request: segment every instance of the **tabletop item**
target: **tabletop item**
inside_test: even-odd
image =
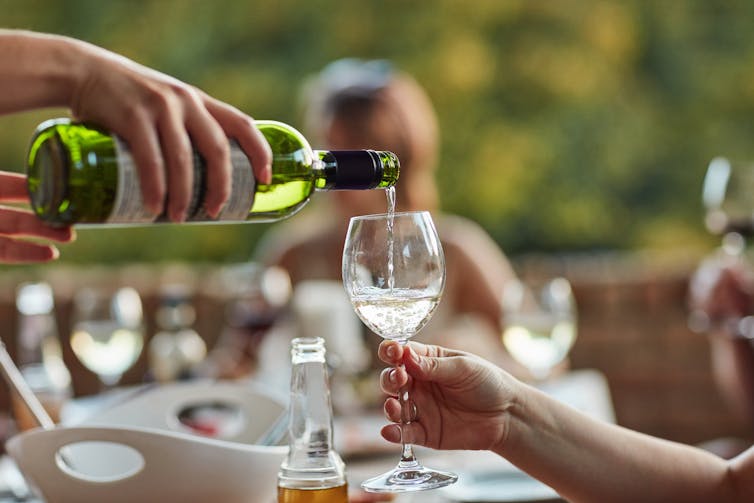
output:
[[[81,503],[155,501],[246,503],[273,501],[277,468],[285,455],[286,446],[264,446],[257,443],[276,422],[285,409],[283,400],[249,383],[219,383],[202,381],[154,386],[106,409],[98,411],[76,425],[62,426],[49,430],[31,430],[11,438],[7,444],[8,451],[30,481],[49,503],[77,501]],[[184,424],[179,417],[192,410],[198,423]],[[235,412],[226,416],[212,414],[217,408]],[[65,462],[60,461],[61,450],[65,450]]]
[[[193,294],[188,286],[180,283],[171,283],[161,287],[159,297],[159,304],[156,311],[155,320],[158,330],[149,340],[148,351],[149,369],[154,379],[161,382],[192,378],[193,371],[205,358],[207,351],[206,342],[193,327],[196,317],[196,312],[193,302]]]
[[[60,408],[72,396],[71,376],[64,362],[55,313],[54,297],[51,286],[45,282],[30,282],[19,285],[16,292],[16,307],[18,316],[17,345],[16,361],[24,381],[39,400],[54,423],[58,421]],[[39,425],[38,421],[29,415],[28,403],[17,392],[12,395],[13,412],[18,426],[22,431]]]
[[[124,372],[134,364],[141,353],[144,339],[144,324],[141,298],[137,291],[130,287],[121,287],[112,291],[103,288],[85,287],[76,293],[73,302],[72,324],[70,338],[71,348],[78,358],[86,367],[97,375],[105,388],[116,385]]]
[[[445,283],[445,267],[443,251],[430,212],[418,211],[352,217],[350,221],[344,249],[342,266],[344,286],[357,314],[372,331],[386,339],[393,339],[403,345],[425,325],[438,305]],[[411,444],[403,442],[400,462],[396,468],[361,484],[365,490],[373,492],[404,492],[437,488],[454,483],[458,479],[454,474],[424,467],[416,459]],[[410,423],[417,412],[406,390],[401,390],[402,424]]]
[[[503,342],[510,355],[529,370],[535,379],[541,381],[549,376],[553,368],[565,359],[575,340],[577,323],[576,306],[570,283],[563,277],[547,279],[535,287],[516,279],[506,282],[502,296],[503,312]]]
[[[40,124],[32,140],[28,156],[28,185],[33,210],[42,219],[54,225],[114,223],[141,224],[167,220],[166,216],[155,217],[144,207],[135,164],[125,143],[117,137],[93,126],[70,122],[66,119],[55,119]],[[248,159],[235,141],[231,143],[232,192],[217,221],[275,221],[292,215],[305,206],[314,190],[328,190],[384,188],[394,185],[399,176],[399,161],[392,152],[367,150],[341,151],[313,151],[305,138],[291,126],[275,121],[256,121],[256,125],[269,143],[273,153],[271,184],[256,184]],[[203,207],[206,179],[204,162],[200,155],[194,154],[194,197],[189,207],[187,221],[212,221]]]
[[[348,492],[343,461],[333,447],[333,421],[325,354],[325,344],[323,338],[295,338],[291,345],[291,358],[292,362],[289,413],[289,451],[282,463],[278,475],[278,503],[348,503]]]
[[[705,223],[710,232],[724,236],[724,244],[737,245],[737,254],[743,249],[743,237],[751,236],[754,231],[754,206],[752,202],[751,195],[754,190],[754,163],[734,163],[723,157],[716,157],[710,162],[704,179],[702,199],[706,210]],[[731,233],[737,236],[731,240]]]

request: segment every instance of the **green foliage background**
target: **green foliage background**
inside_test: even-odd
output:
[[[717,241],[703,229],[700,193],[705,166],[713,156],[723,154],[736,159],[754,159],[754,38],[750,21],[754,16],[754,2],[642,1],[412,0],[287,0],[265,1],[201,0],[0,0],[1,26],[59,33],[88,40],[196,85],[259,118],[274,118],[298,125],[296,95],[303,78],[338,57],[388,58],[414,75],[427,88],[440,114],[443,142],[439,177],[444,208],[481,222],[508,253],[661,248],[707,249]],[[247,259],[265,225],[223,225],[80,231],[78,242],[63,249],[63,261],[199,260],[230,261]],[[0,118],[0,167],[21,170],[28,137],[40,120],[65,112],[44,110]]]

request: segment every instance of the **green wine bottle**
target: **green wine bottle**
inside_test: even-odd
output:
[[[52,225],[63,226],[74,224],[142,224],[168,221],[166,215],[156,217],[145,210],[134,162],[126,145],[120,138],[90,124],[74,123],[67,119],[53,119],[39,125],[32,139],[27,160],[28,187],[33,211],[38,217]],[[206,179],[203,158],[194,152],[194,186],[187,222],[238,221],[270,222],[286,218],[296,213],[306,204],[314,191],[388,188],[395,184],[399,175],[399,162],[395,154],[385,151],[363,150],[339,151],[313,151],[304,137],[291,126],[275,121],[256,121],[257,126],[269,143],[273,153],[271,184],[256,184],[248,159],[237,144],[231,139],[232,193],[217,219],[210,218],[203,207]]]

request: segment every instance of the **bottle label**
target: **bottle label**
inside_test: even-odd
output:
[[[111,213],[106,223],[145,223],[168,220],[165,214],[157,217],[149,212],[144,205],[135,162],[126,144],[120,138],[115,137],[116,152],[118,167],[118,181],[115,199]],[[254,201],[255,181],[249,159],[235,141],[231,141],[231,194],[216,220],[243,221],[247,218]],[[203,204],[206,185],[206,175],[201,157],[194,154],[194,185],[187,215],[187,221],[213,221],[206,211]]]
[[[254,178],[250,161],[235,140],[230,140],[231,171],[231,193],[225,205],[215,220],[244,221],[248,216],[254,201],[255,189],[256,182]],[[190,219],[192,221],[206,221],[211,220],[202,204]]]
[[[156,216],[150,213],[144,206],[135,162],[126,144],[118,136],[114,137],[116,156],[118,168],[118,177],[117,188],[112,210],[106,222],[111,223],[148,223],[156,220]]]

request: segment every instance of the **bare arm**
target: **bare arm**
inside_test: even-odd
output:
[[[391,340],[380,345],[380,359],[389,364],[405,363],[405,369],[393,368],[384,370],[381,381],[383,390],[392,396],[385,403],[386,416],[396,423],[400,418],[400,406],[395,396],[411,375],[410,393],[416,404],[417,419],[406,427],[407,438],[415,443],[441,449],[488,449],[505,457],[520,468],[553,487],[568,500],[581,503],[661,502],[670,503],[748,502],[754,500],[754,449],[729,462],[696,448],[655,438],[593,419],[514,379],[510,375],[481,358],[467,353],[411,342],[407,352]],[[381,432],[388,441],[400,442],[400,433],[396,425],[388,425]]]
[[[145,204],[155,213],[161,213],[167,197],[167,208],[170,218],[175,221],[183,220],[190,201],[193,181],[192,141],[207,162],[207,191],[205,206],[210,215],[216,215],[222,208],[230,192],[229,148],[227,137],[235,138],[251,160],[256,178],[269,182],[271,155],[269,147],[250,117],[193,87],[113,53],[81,41],[65,37],[13,30],[0,30],[0,114],[35,108],[57,106],[70,108],[77,119],[92,121],[123,137],[130,147],[137,165]]]

